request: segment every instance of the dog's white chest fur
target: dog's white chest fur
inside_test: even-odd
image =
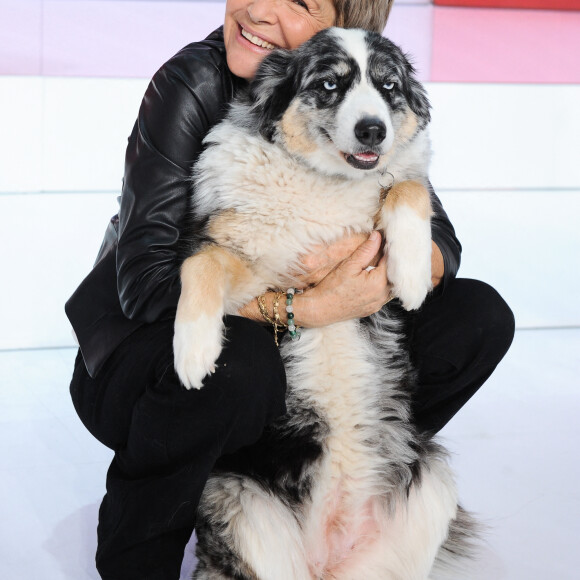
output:
[[[234,240],[236,252],[242,250],[247,259],[259,261],[263,268],[286,275],[296,259],[317,244],[330,242],[343,236],[346,231],[356,232],[369,231],[373,228],[373,216],[378,212],[380,192],[379,176],[375,172],[358,180],[333,177],[307,169],[276,145],[227,123],[218,127],[212,134],[212,140],[219,142],[219,154],[201,158],[196,169],[201,178],[196,185],[196,211],[211,216],[210,234],[222,246],[230,248]],[[208,165],[215,164],[218,157],[221,166],[219,170]],[[266,278],[272,276],[263,271]]]

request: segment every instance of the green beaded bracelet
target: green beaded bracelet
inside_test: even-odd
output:
[[[299,340],[301,335],[301,334],[298,328],[294,323],[293,300],[296,290],[295,288],[288,288],[286,292],[286,309],[288,322],[287,324],[288,332],[292,340]]]

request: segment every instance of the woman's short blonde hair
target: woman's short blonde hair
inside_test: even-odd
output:
[[[377,32],[382,33],[386,25],[389,14],[394,0],[334,0],[335,8],[337,12],[337,17],[336,26],[347,28],[360,28]]]

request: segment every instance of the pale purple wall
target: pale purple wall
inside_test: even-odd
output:
[[[162,63],[188,42],[202,38],[222,22],[224,7],[223,0],[204,1],[198,0],[0,0],[0,75],[29,75],[149,78]],[[434,7],[427,1],[397,1],[385,33],[412,55],[423,80],[470,82],[515,82],[580,83],[580,13],[543,11]]]

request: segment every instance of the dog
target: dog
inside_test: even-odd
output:
[[[185,388],[200,389],[221,351],[225,332],[223,318],[265,291],[294,285],[301,258],[317,245],[331,243],[347,234],[379,229],[384,237],[388,274],[393,293],[405,310],[418,309],[431,289],[431,204],[428,188],[430,104],[410,62],[397,46],[377,33],[331,28],[321,32],[294,51],[276,50],[265,58],[248,90],[235,99],[224,120],[211,130],[194,170],[191,204],[193,230],[181,270],[182,289],[175,320],[174,350],[176,371]],[[458,504],[456,485],[443,448],[416,430],[410,421],[409,398],[415,378],[405,343],[404,323],[388,307],[365,319],[344,321],[322,328],[303,329],[299,342],[285,337],[280,346],[288,377],[287,414],[268,426],[258,443],[218,462],[203,492],[196,523],[198,564],[194,579],[327,580],[422,580],[433,577],[437,569],[470,554],[470,539],[475,536],[475,521]]]

